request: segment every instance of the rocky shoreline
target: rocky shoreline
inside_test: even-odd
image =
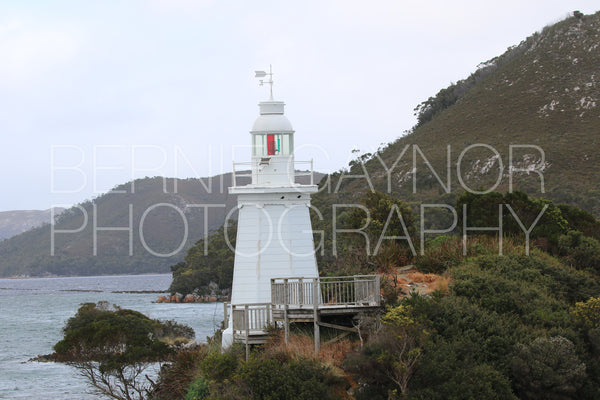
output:
[[[183,295],[179,293],[177,293],[170,295],[162,295],[157,298],[156,303],[204,303],[221,302],[225,302],[230,301],[230,296],[220,295],[205,295],[191,294]]]

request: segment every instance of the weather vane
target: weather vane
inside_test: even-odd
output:
[[[270,100],[273,100],[273,76],[272,67],[270,64],[269,68],[269,72],[268,73],[264,71],[255,71],[255,78],[262,78],[266,77],[268,75],[269,77],[267,81],[263,79],[259,79],[259,85],[262,86],[266,83],[270,85]]]

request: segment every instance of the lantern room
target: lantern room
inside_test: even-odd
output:
[[[252,184],[257,185],[294,185],[294,142],[293,137],[294,131],[290,122],[284,114],[285,102],[270,100],[259,103],[260,113],[250,132],[252,136]]]

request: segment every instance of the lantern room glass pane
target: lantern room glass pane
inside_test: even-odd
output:
[[[293,153],[293,134],[286,133],[282,134],[272,133],[274,134],[253,134],[252,143],[252,156],[258,156],[289,155]]]

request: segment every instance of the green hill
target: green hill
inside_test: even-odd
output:
[[[117,186],[110,192],[67,210],[59,217],[53,232],[48,224],[0,242],[0,276],[78,275],[162,272],[168,272],[170,265],[180,260],[187,249],[204,234],[204,209],[193,205],[206,204],[223,204],[230,210],[236,199],[228,197],[227,188],[230,184],[230,174],[213,178],[211,190],[206,190],[208,179],[193,179],[177,180],[177,192],[174,191],[174,179],[167,179],[166,192],[163,188],[163,178],[158,177],[135,180],[133,194],[130,183]],[[207,229],[211,230],[223,225],[226,208],[208,208]],[[103,227],[120,227],[131,230],[102,230]],[[98,228],[94,235],[94,219]],[[65,232],[77,230],[81,228],[80,232]]]
[[[512,146],[513,189],[523,191],[535,197],[546,197],[556,202],[576,205],[600,216],[600,77],[598,73],[600,62],[600,13],[586,16],[577,14],[536,33],[496,58],[481,64],[479,69],[469,77],[442,90],[416,108],[419,122],[411,132],[373,154],[366,154],[351,163],[350,169],[332,176],[331,191],[338,186],[340,191],[360,196],[370,188],[366,178],[350,178],[349,175],[364,175],[363,165],[372,184],[377,190],[389,192],[408,201],[439,201],[441,194],[443,202],[453,203],[457,194],[466,189],[505,191],[509,189],[510,153]],[[450,195],[423,160],[424,154],[443,183],[447,185],[447,165],[450,170]],[[498,155],[503,163],[500,169]],[[446,156],[450,147],[450,159]]]

